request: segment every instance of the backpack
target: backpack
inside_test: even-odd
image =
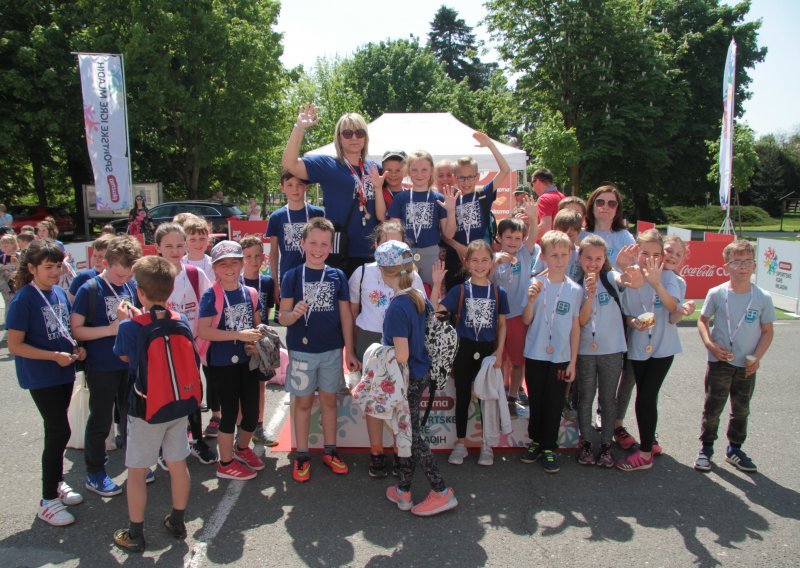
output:
[[[424,427],[432,409],[436,390],[444,389],[453,364],[458,347],[458,336],[454,327],[445,319],[439,319],[429,304],[426,304],[426,326],[424,343],[431,362],[428,387],[429,400],[420,425]]]
[[[478,190],[478,196],[479,204],[482,214],[484,222],[486,226],[484,238],[489,244],[493,244],[495,241],[497,233],[497,221],[491,209],[491,205],[488,201],[486,194],[483,190]]]
[[[191,414],[199,409],[203,394],[199,368],[200,361],[191,330],[178,313],[155,305],[149,312],[131,319],[142,327],[138,334],[137,349],[138,356],[137,375],[133,385],[137,415],[151,424],[165,423]],[[164,318],[156,317],[157,310],[166,311]]]
[[[224,291],[220,283],[216,282],[211,289],[214,290],[216,315],[212,319],[212,328],[216,329],[218,326],[224,312]],[[201,361],[203,365],[207,365],[207,356],[211,343],[210,341],[198,337],[195,340]],[[252,304],[254,315],[258,305],[258,292],[250,286],[244,286],[244,289],[249,293]]]

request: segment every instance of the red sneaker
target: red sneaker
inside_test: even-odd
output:
[[[303,460],[295,459],[293,462],[293,470],[292,475],[294,480],[299,483],[303,483],[310,480],[310,460],[307,459]]]
[[[250,447],[243,450],[235,449],[233,458],[243,463],[252,470],[257,471],[263,470],[265,466],[264,462],[260,459]]]
[[[624,426],[619,426],[614,431],[614,438],[618,445],[624,449],[629,449],[637,443],[634,437],[628,433]]]
[[[414,515],[421,516],[432,516],[446,511],[455,508],[458,504],[452,488],[447,488],[443,494],[432,489],[424,501],[412,507],[411,511]]]
[[[256,477],[256,472],[252,470],[245,465],[233,459],[227,466],[223,466],[221,462],[218,465],[216,476],[221,479],[240,480],[249,480]]]
[[[340,475],[347,474],[349,470],[348,466],[339,458],[335,451],[331,454],[325,454],[323,457],[323,463],[329,467],[334,473]]]
[[[386,495],[387,499],[396,504],[399,509],[403,511],[407,511],[412,509],[413,505],[410,492],[400,492],[397,485],[386,488]]]

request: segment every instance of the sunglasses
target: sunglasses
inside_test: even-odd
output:
[[[599,198],[595,200],[595,205],[599,207],[603,207],[607,206],[612,209],[615,209],[619,203],[615,200],[607,200],[600,198]]]
[[[353,129],[346,129],[341,131],[340,132],[340,136],[346,139],[352,139],[354,135],[358,139],[364,139],[366,135],[366,131],[363,129],[351,130]]]

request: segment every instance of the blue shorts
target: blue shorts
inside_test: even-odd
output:
[[[342,349],[336,349],[321,353],[310,353],[299,351],[289,351],[290,360],[285,385],[288,393],[298,396],[312,396],[318,387],[321,392],[335,393],[339,390],[343,377],[343,366]]]

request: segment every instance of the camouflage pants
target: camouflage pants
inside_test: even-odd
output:
[[[750,402],[755,386],[755,373],[749,377],[745,377],[745,368],[733,366],[726,362],[709,362],[705,379],[705,401],[702,419],[700,440],[705,445],[711,446],[717,438],[717,434],[721,414],[730,395],[731,410],[727,434],[727,438],[731,444],[742,445],[746,439],[748,418],[750,411]]]

